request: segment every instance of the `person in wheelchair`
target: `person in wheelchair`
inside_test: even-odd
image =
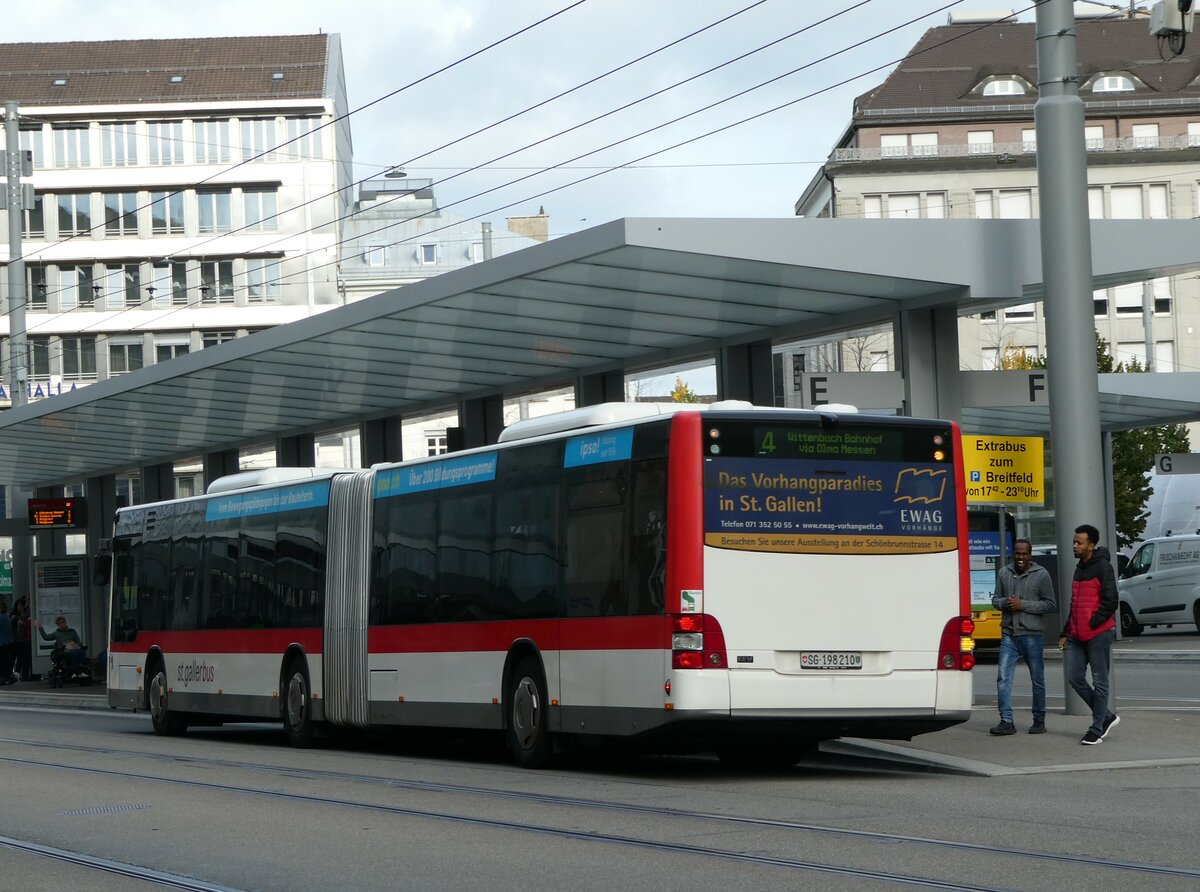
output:
[[[39,620],[34,620],[34,624],[43,639],[54,642],[51,658],[52,663],[61,665],[63,675],[68,678],[73,677],[87,669],[86,650],[77,632],[69,626],[65,617],[60,614],[55,621],[56,627],[54,633],[48,634]]]

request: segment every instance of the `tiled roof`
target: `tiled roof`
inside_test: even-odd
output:
[[[191,101],[322,97],[325,90],[328,34],[311,35],[182,39],[0,44],[0,97],[17,101],[22,106]],[[172,83],[171,76],[182,76],[182,82]],[[53,86],[57,79],[65,79],[65,85]]]
[[[875,120],[890,110],[978,107],[983,113],[989,107],[1036,101],[1036,89],[1023,96],[981,96],[970,92],[988,76],[1018,75],[1036,86],[1037,80],[1034,23],[1006,23],[983,26],[975,24],[951,25],[930,29],[882,84],[856,99],[854,120],[861,124],[868,118]],[[1185,98],[1200,101],[1200,87],[1195,82],[1200,73],[1200,60],[1189,41],[1187,54],[1174,58],[1150,35],[1147,19],[1098,20],[1077,20],[1076,52],[1081,86],[1097,73],[1129,73],[1140,79],[1151,92],[1093,94],[1082,88],[1080,94],[1086,103],[1118,99]]]

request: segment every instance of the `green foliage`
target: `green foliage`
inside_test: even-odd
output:
[[[674,402],[679,403],[698,403],[700,399],[680,377],[676,377],[674,387],[671,392],[671,397]]]

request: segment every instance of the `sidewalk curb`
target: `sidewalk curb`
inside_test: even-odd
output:
[[[47,691],[46,693],[26,692],[0,692],[0,706],[33,707],[53,707],[67,709],[110,710],[106,694],[90,694],[69,692],[53,693]]]

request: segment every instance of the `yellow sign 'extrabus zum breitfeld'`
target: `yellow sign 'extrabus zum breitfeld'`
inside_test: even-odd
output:
[[[1043,504],[1045,492],[1043,439],[1039,437],[1013,437],[973,435],[964,433],[962,437],[963,465],[966,478],[967,504]]]

